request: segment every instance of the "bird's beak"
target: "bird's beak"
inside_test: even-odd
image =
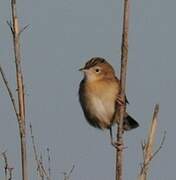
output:
[[[80,68],[79,71],[84,72],[87,70],[84,68]]]
[[[80,68],[79,71],[83,71],[84,69],[85,68]]]

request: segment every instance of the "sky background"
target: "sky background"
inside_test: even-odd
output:
[[[118,75],[120,70],[120,55],[122,20],[122,0],[116,0],[49,0],[17,0],[19,18],[21,27],[29,24],[29,28],[21,36],[22,55],[26,94],[26,114],[29,168],[30,179],[35,180],[36,176],[34,159],[29,131],[29,123],[32,123],[38,151],[46,158],[46,147],[51,148],[52,170],[53,179],[63,179],[62,171],[68,171],[75,163],[75,168],[70,180],[107,180],[114,179],[115,169],[115,150],[110,144],[108,131],[100,131],[87,124],[78,101],[78,93],[79,83],[82,78],[82,74],[78,70],[86,61],[95,56],[105,57],[115,68]],[[125,145],[129,147],[125,151],[124,180],[136,180],[142,158],[142,153],[140,144],[147,134],[155,103],[160,103],[159,123],[157,133],[156,148],[158,147],[163,136],[163,131],[168,131],[164,146],[152,163],[150,174],[150,180],[175,180],[175,174],[176,151],[175,134],[176,120],[175,122],[176,82],[175,67],[176,69],[175,52],[176,33],[175,13],[176,1],[170,0],[134,0],[131,1],[129,43],[129,57],[126,93],[130,102],[127,110],[140,124],[139,128],[125,134]],[[0,123],[0,152],[7,150],[10,165],[14,167],[14,180],[20,179],[19,142],[17,121],[10,101],[2,81],[0,81]],[[0,62],[3,67],[11,87],[15,94],[15,71],[11,32],[5,21],[10,20],[10,0],[1,0],[0,5]],[[0,159],[0,167],[3,168],[3,161]]]

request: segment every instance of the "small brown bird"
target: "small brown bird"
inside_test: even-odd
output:
[[[79,70],[84,72],[84,77],[80,84],[79,91],[79,100],[83,110],[85,117],[89,124],[97,128],[104,129],[109,129],[110,131],[111,142],[113,145],[112,130],[111,128],[114,123],[118,123],[119,119],[119,114],[118,107],[123,104],[119,95],[120,91],[120,83],[119,79],[115,76],[115,72],[112,66],[104,59],[100,57],[94,57],[87,62],[84,67]],[[140,125],[127,113],[125,113],[123,128],[127,131],[137,127]],[[127,98],[125,103],[128,103]]]

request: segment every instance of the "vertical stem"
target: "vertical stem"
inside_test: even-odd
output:
[[[125,103],[125,91],[126,77],[127,71],[128,53],[128,38],[129,20],[129,0],[124,0],[124,4],[123,21],[122,39],[121,50],[121,65],[120,80],[121,90],[120,95]],[[123,148],[117,148],[116,153],[116,180],[122,180],[123,170],[122,171],[123,163]],[[119,145],[123,145],[123,122],[124,112],[126,111],[126,107],[125,106],[121,106],[119,110],[120,111],[119,126],[118,124],[117,135],[117,142]]]
[[[22,179],[24,180],[28,180],[27,165],[27,158],[26,139],[25,118],[25,104],[24,89],[23,76],[21,68],[21,63],[20,44],[20,31],[18,19],[16,9],[16,0],[11,0],[12,18],[13,41],[14,47],[15,62],[16,68],[16,78],[17,84],[18,100],[19,112],[18,117],[19,131],[20,135],[21,151],[22,170]]]
[[[147,144],[146,143],[143,150],[144,156],[144,160],[141,170],[140,174],[138,178],[140,180],[147,180],[147,176],[148,172],[149,164],[152,158],[153,154],[153,148],[156,134],[156,130],[158,121],[159,105],[157,104],[156,103],[154,110],[153,116],[151,124],[148,135]],[[158,150],[155,154],[160,151],[159,150],[159,148]],[[162,147],[162,143],[160,147],[160,148]],[[164,143],[164,140],[163,141]]]

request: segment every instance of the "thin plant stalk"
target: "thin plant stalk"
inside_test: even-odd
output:
[[[15,58],[16,76],[17,87],[18,99],[18,121],[20,138],[21,152],[22,173],[22,179],[24,180],[28,180],[28,173],[27,169],[28,169],[27,159],[26,136],[25,117],[25,97],[24,88],[23,75],[21,65],[21,61],[20,42],[20,31],[19,22],[16,9],[16,0],[11,0],[12,21],[12,23],[11,27],[13,38],[14,54]]]
[[[165,138],[165,134],[164,136],[160,146],[158,150],[154,153],[153,152],[153,148],[155,140],[156,132],[158,121],[158,115],[159,109],[159,105],[157,104],[154,109],[154,111],[152,120],[148,135],[147,143],[143,145],[143,153],[144,159],[141,169],[138,179],[141,180],[147,180],[148,170],[150,162],[157,153],[159,152],[163,145]]]
[[[120,80],[121,90],[120,95],[124,103],[125,101],[125,94],[126,76],[127,72],[128,54],[128,41],[129,23],[129,0],[124,0],[124,4],[123,19],[122,39],[121,50],[121,65]],[[115,180],[122,180],[123,176],[123,148],[116,148],[116,175]],[[122,147],[123,147],[123,122],[124,112],[126,111],[126,107],[124,106],[120,106],[119,113],[119,124],[117,130],[117,144]]]

